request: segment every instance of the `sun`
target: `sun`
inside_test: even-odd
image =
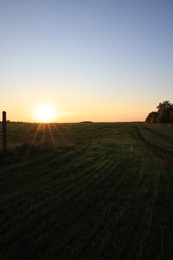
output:
[[[35,116],[36,120],[40,122],[41,123],[49,123],[54,122],[56,118],[56,114],[55,107],[50,105],[41,105],[39,106],[34,109],[35,111]]]

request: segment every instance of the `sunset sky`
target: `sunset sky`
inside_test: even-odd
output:
[[[18,121],[37,121],[36,113],[39,106],[46,105],[52,107],[55,114],[53,120],[57,122],[77,122],[86,120],[99,121],[143,121],[149,112],[156,110],[157,105],[165,100],[173,101],[173,0],[167,0],[73,0],[0,0],[0,84],[0,111],[7,110],[8,119]]]

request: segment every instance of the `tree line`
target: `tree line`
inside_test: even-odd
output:
[[[173,103],[172,105],[169,101],[165,101],[161,103],[158,103],[160,104],[156,107],[157,109],[157,111],[150,112],[147,117],[146,120],[146,122],[151,123],[173,123]]]

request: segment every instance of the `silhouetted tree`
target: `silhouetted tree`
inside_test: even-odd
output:
[[[158,111],[157,112],[153,112],[149,113],[149,114],[146,119],[146,122],[151,123],[166,123],[173,122],[173,104],[172,104],[168,101],[164,101],[163,103],[159,103],[159,105],[157,107]]]
[[[158,116],[158,123],[169,123],[171,121],[170,118],[171,114],[173,111],[173,105],[168,101],[164,101],[163,103],[159,103],[158,107],[157,105],[159,115]]]
[[[166,112],[173,111],[173,104],[172,104],[168,101],[164,101],[163,103],[159,103],[158,107],[157,105],[158,113],[162,112]]]

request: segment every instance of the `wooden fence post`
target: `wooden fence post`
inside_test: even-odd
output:
[[[2,127],[3,141],[3,155],[5,156],[7,152],[7,135],[6,120],[6,113],[4,110],[2,113]]]

